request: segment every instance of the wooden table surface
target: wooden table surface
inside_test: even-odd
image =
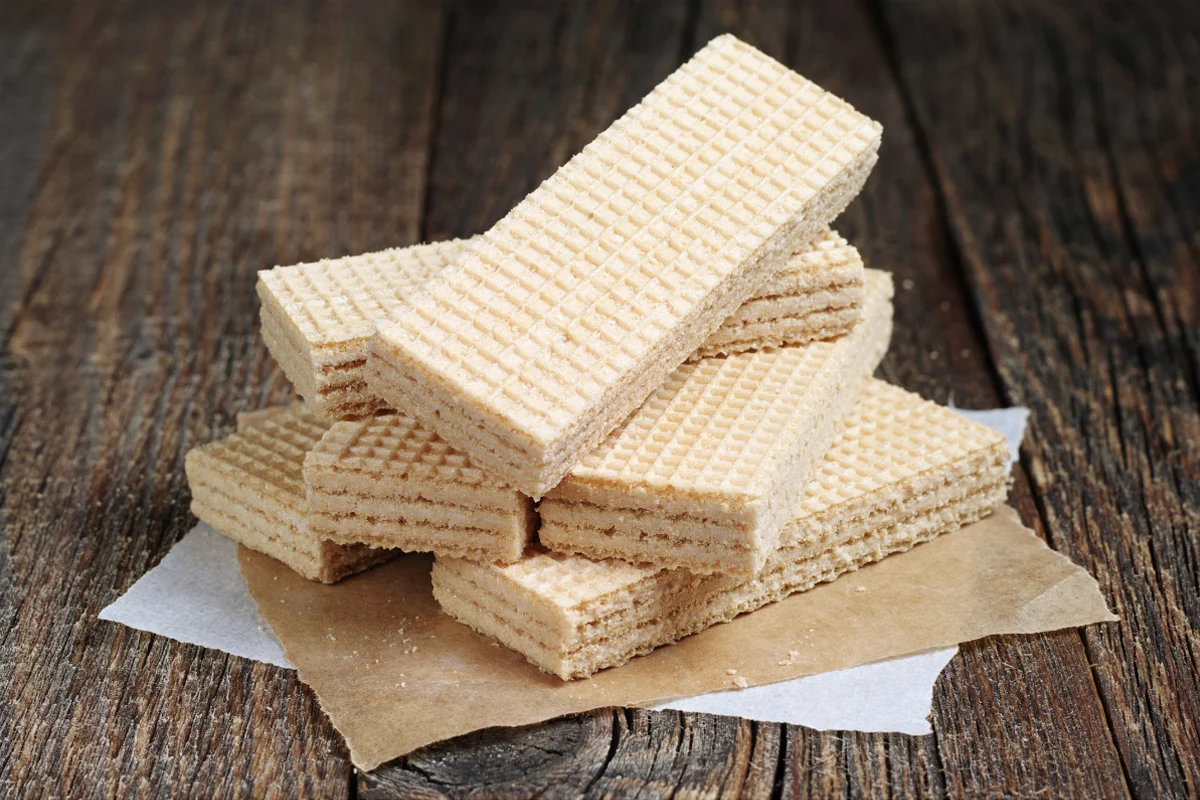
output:
[[[32,796],[603,796],[1196,796],[1200,791],[1200,7],[1182,3],[740,2],[546,3],[508,5],[395,3],[4,3],[0,10],[0,519],[0,794]],[[470,734],[359,776],[312,694],[289,672],[97,621],[97,613],[161,558],[192,524],[182,465],[188,448],[231,431],[235,412],[285,400],[290,389],[258,337],[254,274],[259,268],[481,232],[713,35],[733,31],[884,122],[884,148],[866,190],[837,223],[874,267],[895,271],[897,330],[881,375],[928,397],[969,407],[1023,404],[1033,412],[1011,499],[1029,525],[1095,576],[1122,623],[1029,637],[996,637],[965,646],[936,684],[932,736],[841,733],[675,712],[604,710],[524,729]]]

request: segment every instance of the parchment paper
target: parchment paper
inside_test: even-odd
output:
[[[238,565],[238,545],[200,522],[151,570],[99,614],[100,618],[181,641],[292,669],[276,637],[257,610]],[[724,691],[670,701],[654,708],[700,711],[827,729],[924,734],[931,732],[929,719],[932,691],[938,674],[958,650],[954,647],[733,692]]]
[[[827,584],[586,679],[567,683],[541,672],[517,654],[495,644],[440,613],[429,588],[430,557],[411,554],[330,587],[309,582],[266,556],[241,548],[238,556],[251,594],[302,679],[316,692],[324,709],[346,740],[355,764],[366,771],[424,745],[486,727],[522,725],[603,706],[645,706],[734,686],[737,677],[755,686],[941,648],[993,634],[1038,632],[1114,620],[1092,578],[1021,525],[1015,511],[1004,506],[986,520]]]

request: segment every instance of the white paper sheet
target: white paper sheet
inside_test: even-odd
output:
[[[100,612],[99,618],[185,642],[219,650],[250,659],[290,668],[280,644],[258,613],[239,568],[236,543],[217,533],[204,523],[200,523],[172,548],[159,564],[144,575],[120,598]]]
[[[176,544],[161,563],[136,582],[123,596],[100,612],[100,619],[290,669],[278,640],[258,615],[238,566],[235,544],[201,523]],[[656,707],[745,717],[761,721],[784,722],[822,730],[853,730],[871,732],[929,733],[932,690],[937,677],[958,649],[950,648],[774,684],[683,699]],[[1004,433],[1009,440],[1012,461],[1016,460],[1029,412],[1024,407],[981,411],[954,410]]]
[[[953,647],[783,682],[733,691],[711,693],[668,703],[654,708],[738,716],[760,721],[796,724],[819,730],[845,730],[894,732],[918,735],[932,733],[929,720],[934,684],[938,676],[958,650]]]

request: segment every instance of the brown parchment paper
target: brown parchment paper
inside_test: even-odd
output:
[[[291,660],[346,740],[354,763],[364,771],[430,743],[487,727],[523,725],[604,706],[645,706],[734,686],[730,668],[751,687],[953,645],[993,634],[1038,632],[1114,620],[1094,580],[1082,569],[1050,549],[1019,521],[1016,511],[1005,506],[985,520],[848,575],[583,680],[566,682],[541,672],[517,654],[490,641],[441,613],[430,591],[428,555],[408,555],[332,586],[309,582],[270,558],[241,547],[239,558],[250,592]]]

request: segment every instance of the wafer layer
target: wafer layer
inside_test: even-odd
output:
[[[310,529],[320,536],[342,544],[364,543],[373,546],[510,563],[521,557],[537,524],[531,500],[474,465],[472,461],[404,415],[389,413],[334,423],[307,456],[303,470],[308,489]]]
[[[549,549],[706,572],[747,574],[760,570],[777,545],[810,472],[834,438],[853,401],[886,350],[891,332],[891,280],[889,274],[869,269],[864,319],[852,333],[835,341],[736,354],[682,365],[632,417],[592,452],[540,503],[540,541]]]
[[[416,287],[457,258],[470,241],[455,240],[260,271],[257,289],[261,300],[261,331],[271,353],[312,409],[334,418],[368,415],[385,404],[367,389],[364,372],[369,340],[376,322],[395,312]],[[802,247],[762,288],[717,329],[691,358],[834,338],[849,331],[860,318],[863,292],[862,262],[857,250],[836,232],[826,229],[815,241]]]
[[[715,355],[730,354],[771,346],[788,346],[835,338],[849,332],[863,317],[864,287],[864,268],[859,252],[835,231],[827,229],[817,239],[801,248],[755,295],[740,306],[688,360],[694,360]]]
[[[280,560],[307,579],[330,583],[386,559],[391,553],[362,546],[342,546],[311,534],[306,525],[307,505],[301,471],[305,455],[319,440],[331,423],[298,404],[251,420],[230,437],[192,449],[186,456],[185,469],[192,492],[191,509],[196,516],[227,537]]]
[[[537,499],[553,487],[580,459],[628,416],[804,243],[813,240],[859,190],[876,158],[881,128],[845,103],[730,35],[715,39],[517,206],[460,259],[433,279],[372,338],[367,383],[393,407],[405,410],[502,479]]]
[[[455,240],[423,245],[259,271],[257,290],[261,300],[261,324],[264,341],[290,381],[313,410],[335,418],[369,413],[383,405],[367,390],[363,373],[370,338],[377,322],[395,311],[415,289],[460,255],[469,242]]]
[[[821,464],[785,534],[783,546],[772,555],[762,572],[750,578],[696,575],[688,572],[539,551],[508,567],[482,565],[459,559],[437,559],[433,572],[433,591],[444,611],[523,654],[541,668],[565,679],[585,676],[820,583],[986,516],[1004,497],[1007,485],[1007,446],[1003,436],[950,411],[878,381],[871,381],[847,426]]]

